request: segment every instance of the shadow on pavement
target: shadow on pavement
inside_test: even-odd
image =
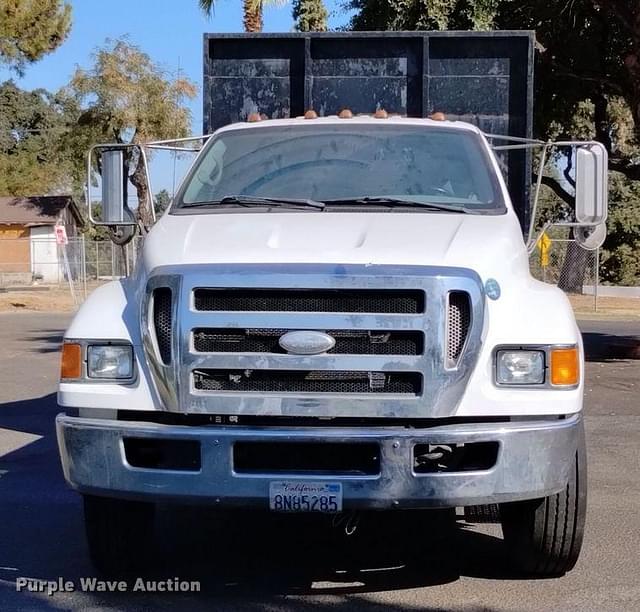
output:
[[[400,608],[367,600],[367,593],[424,587],[456,581],[462,575],[497,579],[514,578],[505,560],[502,540],[496,535],[487,535],[453,523],[451,516],[433,512],[403,512],[363,514],[355,534],[347,537],[342,526],[333,525],[331,516],[276,515],[265,512],[215,511],[206,507],[161,506],[158,515],[156,546],[147,579],[200,580],[201,593],[78,593],[48,598],[45,594],[15,593],[15,581],[19,576],[53,581],[61,577],[79,584],[80,578],[97,575],[90,563],[84,539],[80,496],[68,489],[63,480],[55,442],[54,418],[58,410],[54,393],[41,398],[0,405],[0,428],[33,434],[41,437],[0,457],[0,609],[80,609],[97,606],[110,606],[120,609],[140,609],[185,606],[191,609],[221,608],[252,610],[268,608],[314,610],[395,610]],[[329,601],[317,601],[313,597],[330,595]]]
[[[583,332],[582,335],[584,344],[585,356],[586,361],[595,362],[604,362],[623,359],[640,359],[640,335],[615,335],[603,333],[589,332]]]
[[[35,334],[31,334],[28,338],[28,340],[36,344],[30,349],[34,352],[41,353],[55,353],[59,352],[63,339],[63,333],[58,329],[44,329],[42,330],[38,330]]]

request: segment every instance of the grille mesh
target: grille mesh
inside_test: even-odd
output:
[[[449,294],[448,318],[447,323],[447,353],[448,365],[455,365],[461,354],[467,337],[471,321],[471,308],[469,295],[465,292],[461,291],[454,291]]]
[[[218,392],[297,393],[344,393],[349,394],[360,393],[397,394],[417,396],[421,393],[422,377],[419,373],[407,372],[395,372],[391,373],[351,371],[295,371],[273,370],[207,370],[194,370],[194,385],[197,390]]]
[[[349,330],[330,330],[326,332],[335,339],[336,345],[328,352],[332,354],[375,355],[421,355],[424,347],[424,337],[421,332]],[[279,346],[279,338],[290,330],[282,329],[217,329],[203,328],[194,330],[194,349],[199,352],[281,353],[287,352]]]
[[[171,315],[172,307],[172,293],[170,288],[159,288],[154,290],[153,295],[153,320],[159,352],[162,360],[164,364],[168,365],[171,361],[172,325]]]
[[[387,314],[416,314],[424,312],[425,300],[425,292],[418,290],[341,290],[293,289],[227,289],[201,288],[194,291],[195,309],[199,311],[292,312],[333,312]]]

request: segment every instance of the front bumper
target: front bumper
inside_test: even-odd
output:
[[[493,423],[449,424],[420,429],[396,427],[303,427],[179,426],[74,417],[61,414],[56,419],[58,441],[65,478],[70,486],[82,493],[145,500],[170,500],[268,508],[269,482],[286,480],[342,482],[344,508],[405,508],[450,507],[503,502],[542,497],[561,491],[567,483],[583,428],[581,414],[562,419]],[[236,473],[233,463],[233,444],[247,442],[377,442],[381,448],[379,474],[362,476],[252,473]],[[421,474],[413,470],[413,447],[418,444],[469,444],[474,442],[498,442],[499,449],[495,465],[488,470]],[[128,437],[160,439],[197,440],[200,445],[201,467],[197,472],[132,467],[126,460],[123,439]]]

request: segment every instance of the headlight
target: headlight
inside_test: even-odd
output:
[[[87,353],[87,373],[89,378],[112,379],[129,379],[133,377],[133,350],[131,346],[123,345],[89,345]]]
[[[501,350],[497,352],[496,377],[497,384],[514,385],[524,385],[543,384],[545,377],[545,360],[543,351],[525,350]]]

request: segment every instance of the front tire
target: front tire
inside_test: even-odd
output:
[[[540,499],[501,504],[500,509],[505,543],[508,547],[511,559],[519,570],[527,574],[542,577],[554,577],[559,576],[573,569],[578,559],[582,544],[586,518],[587,496],[587,470],[584,431],[582,429],[573,467],[565,489],[556,494]]]
[[[143,567],[149,558],[150,549],[153,543],[153,533],[155,509],[154,504],[86,495],[84,497],[85,530],[91,559],[94,565],[101,573],[111,576],[126,575]]]

